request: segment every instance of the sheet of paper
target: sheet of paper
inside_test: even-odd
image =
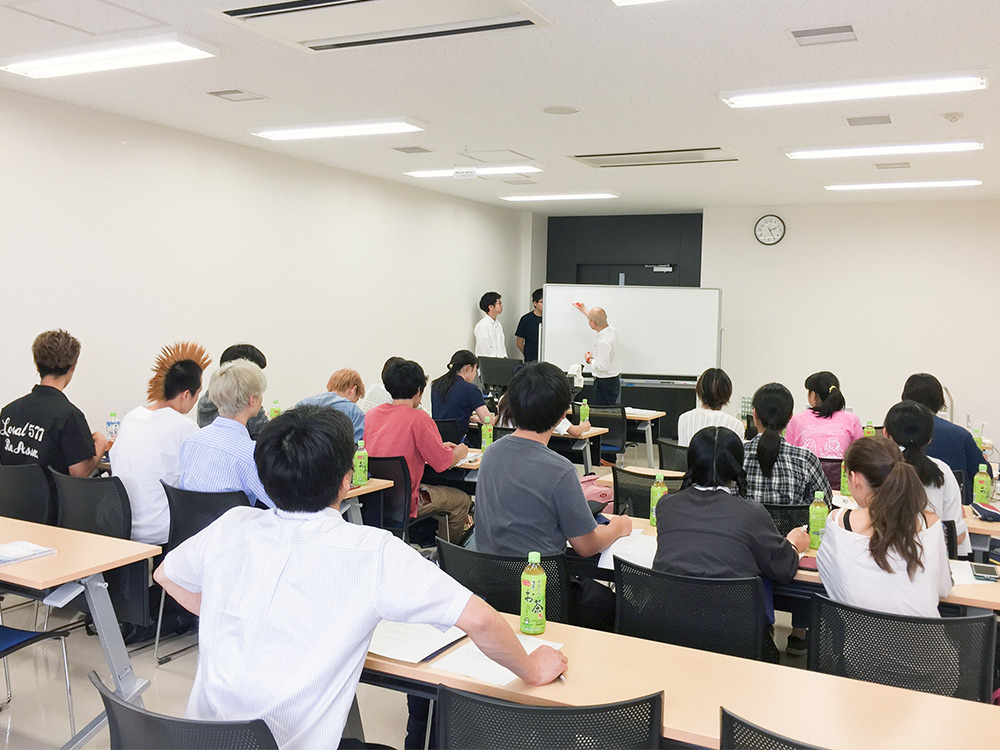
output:
[[[483,455],[481,451],[475,451],[469,453],[467,457],[462,461],[457,464],[457,466],[462,466],[466,464],[473,463],[480,460]]]
[[[432,625],[409,623],[400,623],[383,620],[376,626],[369,648],[369,652],[410,663],[417,663],[464,637],[465,633],[454,626],[443,633]]]
[[[657,541],[655,537],[638,534],[633,529],[633,534],[618,539],[601,554],[598,567],[605,569],[614,569],[613,559],[615,555],[632,563],[646,567],[651,568],[655,555]]]
[[[647,417],[657,413],[655,410],[627,407],[626,410],[626,416]]]
[[[52,548],[45,547],[26,541],[14,541],[0,545],[0,565],[22,561],[38,557],[55,554],[56,550]]]
[[[517,677],[514,673],[487,657],[475,644],[470,642],[441,658],[432,665],[436,668],[499,686],[505,686]],[[533,636],[527,636],[520,633],[516,635],[528,653],[543,645],[558,649],[564,644],[549,641]]]
[[[951,560],[949,562],[953,579],[955,585],[972,584],[991,584],[995,582],[981,580],[975,578],[972,572],[971,564],[967,561]]]

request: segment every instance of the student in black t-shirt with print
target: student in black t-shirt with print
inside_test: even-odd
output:
[[[515,342],[518,349],[522,352],[525,362],[537,361],[539,357],[539,349],[540,327],[542,322],[543,304],[543,288],[538,288],[532,294],[533,311],[527,313],[520,318],[515,334]]]
[[[72,379],[80,352],[80,342],[66,331],[59,329],[37,335],[32,347],[35,364],[41,379],[31,392],[5,406],[0,413],[0,465],[36,464],[78,477],[85,477],[93,473],[105,451],[107,440],[101,432],[91,433],[83,413],[69,401],[63,392]]]

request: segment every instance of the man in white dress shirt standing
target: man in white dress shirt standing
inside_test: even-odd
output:
[[[591,405],[614,405],[619,403],[621,385],[620,370],[617,359],[616,330],[608,324],[607,312],[602,308],[596,307],[588,310],[583,303],[578,302],[573,305],[587,317],[589,327],[597,333],[595,351],[585,353],[585,361],[591,365],[594,379],[594,396]]]
[[[495,610],[387,530],[345,522],[338,509],[350,486],[355,445],[351,420],[338,410],[307,405],[283,413],[262,429],[254,455],[261,480],[278,509],[235,508],[171,551],[153,576],[177,602],[200,617],[198,666],[186,713],[188,718],[208,720],[264,719],[280,747],[286,750],[339,747],[372,635],[378,621],[429,623],[443,630],[454,625],[467,632],[482,651],[532,685],[546,685],[567,669],[564,655],[543,645],[528,655],[505,620]]]
[[[507,353],[503,328],[497,319],[503,310],[501,295],[492,291],[484,294],[481,299],[479,305],[485,315],[475,327],[474,332],[476,341],[475,348],[475,354],[479,357],[485,356],[490,357],[507,358]]]

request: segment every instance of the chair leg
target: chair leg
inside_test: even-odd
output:
[[[6,699],[0,708],[6,707],[11,702],[12,698],[11,686],[10,679],[8,661],[6,657],[3,657],[3,662],[6,686]]]
[[[66,637],[59,638],[61,645],[64,665],[66,684],[69,718],[71,729],[71,738],[76,736],[74,707],[73,703],[72,692],[66,645]]]
[[[47,631],[48,627],[49,616],[52,609],[52,606],[46,606],[45,611],[45,615],[43,619],[43,623],[42,628],[43,631]]]
[[[156,631],[154,642],[154,658],[159,661],[158,649],[160,640],[162,619],[165,601],[165,590],[161,590],[161,600],[159,606]]]
[[[425,732],[425,737],[424,750],[429,750],[435,704],[435,700],[430,698],[429,702],[427,722],[427,726]]]

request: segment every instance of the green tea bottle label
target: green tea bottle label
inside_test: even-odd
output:
[[[988,504],[992,494],[992,481],[988,473],[986,464],[979,464],[979,471],[974,475],[973,494],[973,499],[975,503],[984,504]]]
[[[493,426],[491,423],[491,418],[487,416],[484,423],[481,427],[481,449],[484,451],[493,443]]]
[[[353,470],[352,485],[357,486],[362,486],[367,484],[369,479],[368,474],[368,454],[364,446],[364,440],[359,440],[358,445],[353,461]]]
[[[528,556],[528,564],[524,569],[521,575],[521,610],[520,629],[522,633],[530,635],[538,635],[544,633],[546,625],[545,614],[545,602],[546,574],[540,563],[540,552],[530,552]]]
[[[823,491],[816,491],[814,494],[814,501],[810,504],[809,513],[809,524],[810,548],[814,550],[819,549],[825,529],[825,525],[828,513],[828,508],[825,501],[825,496]]]
[[[668,490],[663,480],[663,472],[657,472],[655,480],[650,489],[650,525],[656,527],[656,508],[658,503],[663,496],[667,494]]]
[[[278,399],[275,399],[270,410],[269,415],[269,419],[274,419],[280,415],[281,411]]]
[[[851,494],[848,479],[848,473],[846,469],[846,465],[843,460],[841,463],[841,470],[840,491],[843,496],[851,497]]]

